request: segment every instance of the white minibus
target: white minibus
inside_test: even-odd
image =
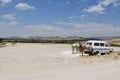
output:
[[[105,41],[95,40],[90,40],[86,42],[86,44],[91,46],[93,50],[94,55],[95,54],[108,53],[112,52],[113,51],[113,47],[112,49],[111,44]]]

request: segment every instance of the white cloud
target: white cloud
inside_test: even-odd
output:
[[[118,2],[120,1],[118,0],[100,0],[98,4],[96,5],[91,6],[88,8],[82,10],[89,13],[91,13],[95,12],[96,13],[101,14],[105,13],[106,7],[110,5],[111,3],[113,6]]]
[[[86,17],[88,15],[83,14],[79,16],[70,16],[69,19],[73,19],[82,18]]]
[[[49,36],[54,36],[57,35],[55,36],[59,35],[64,34],[64,32],[63,34],[64,30],[60,28],[50,25],[42,24],[38,24],[36,25],[29,25],[25,26],[26,29],[33,33],[35,33],[35,35],[38,34],[36,35]]]
[[[101,0],[98,5],[101,5],[106,7],[107,6],[114,3],[118,2],[118,0]]]
[[[49,29],[47,24],[47,28],[45,25],[27,25],[27,27],[26,28],[37,31],[42,30],[49,30],[47,29],[52,30],[52,28],[50,26]]]
[[[56,22],[55,24],[56,26],[42,24],[38,25],[28,25],[27,24],[26,29],[30,30],[30,32],[35,33],[34,35],[36,34],[37,35],[52,36],[50,35],[55,36],[57,35],[58,36],[69,36],[73,35],[74,37],[74,35],[79,36],[89,37],[98,36],[119,36],[120,30],[120,26],[116,26],[108,24],[98,23],[78,23],[62,22]],[[61,26],[63,27],[60,27]]]
[[[15,15],[11,14],[5,14],[1,16],[3,17],[1,18],[3,18],[7,20],[15,20],[16,19]]]
[[[65,2],[67,3],[65,4],[69,5],[70,3],[70,1],[69,0]]]
[[[0,24],[1,27],[8,27],[15,26],[19,23],[16,21],[12,21],[4,22],[6,21],[1,21]]]
[[[67,32],[71,32],[69,34],[77,35],[82,36],[88,36],[86,37],[91,36],[112,36],[117,35],[118,36],[120,32],[120,26],[114,26],[109,24],[95,23],[70,23],[60,22],[55,23],[63,26],[68,26],[72,28],[72,29]]]
[[[39,31],[39,30],[48,31],[52,31],[57,30],[59,29],[50,25],[47,25],[43,24],[41,25],[27,25],[26,28],[28,28],[32,30]]]
[[[72,19],[81,18],[81,16],[70,16],[69,19]]]
[[[85,11],[89,13],[96,12],[100,14],[103,14],[105,9],[106,8],[104,8],[100,5],[96,5],[98,6],[92,6],[87,9],[82,10]]]
[[[56,22],[53,27],[53,25],[40,24],[32,25],[21,25],[25,27],[20,29],[20,30],[16,28],[18,27],[12,27],[13,26],[20,26],[16,24],[19,24],[15,21],[12,22],[12,21],[8,22],[0,22],[0,26],[1,30],[3,26],[4,27],[11,29],[16,29],[18,30],[15,32],[19,31],[19,33],[25,35],[23,36],[27,35],[31,36],[29,35],[37,36],[35,35],[42,36],[80,36],[87,37],[102,36],[119,36],[120,34],[120,26],[116,26],[108,24],[98,23],[75,23],[71,22],[73,23],[67,22]],[[8,28],[10,27],[12,28]],[[4,31],[6,31],[5,29]],[[61,26],[63,27],[60,27]]]
[[[14,14],[5,14],[1,16],[4,20],[5,21],[1,21],[0,24],[0,25],[5,26],[15,26],[19,23],[16,21],[15,20],[16,18]]]
[[[19,23],[15,21],[11,21],[9,24],[9,25],[14,26],[18,24]]]
[[[25,11],[26,10],[34,10],[36,8],[32,6],[27,3],[19,3],[14,7],[17,9]]]
[[[1,4],[4,5],[9,3],[13,1],[11,0],[0,0]]]
[[[120,6],[120,2],[117,2],[112,5],[115,7],[119,7]]]

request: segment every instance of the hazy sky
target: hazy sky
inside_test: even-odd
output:
[[[0,0],[0,37],[19,36],[25,37],[30,36],[80,36],[85,37],[104,36],[120,36],[120,0]]]

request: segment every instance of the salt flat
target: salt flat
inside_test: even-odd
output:
[[[120,57],[115,55],[111,55],[95,56],[88,56],[86,55],[83,57],[78,54],[72,54],[71,47],[71,45],[69,44],[42,44],[34,43],[36,44],[26,43],[18,43],[14,45],[9,45],[6,47],[0,48],[0,80],[120,80]],[[118,46],[117,48],[113,48],[115,49],[118,54],[120,49]]]

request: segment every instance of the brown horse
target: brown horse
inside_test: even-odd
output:
[[[80,48],[80,52],[82,53],[82,57],[85,52],[89,52],[90,55],[93,51],[93,48],[89,45],[85,44],[81,44],[79,48]]]

